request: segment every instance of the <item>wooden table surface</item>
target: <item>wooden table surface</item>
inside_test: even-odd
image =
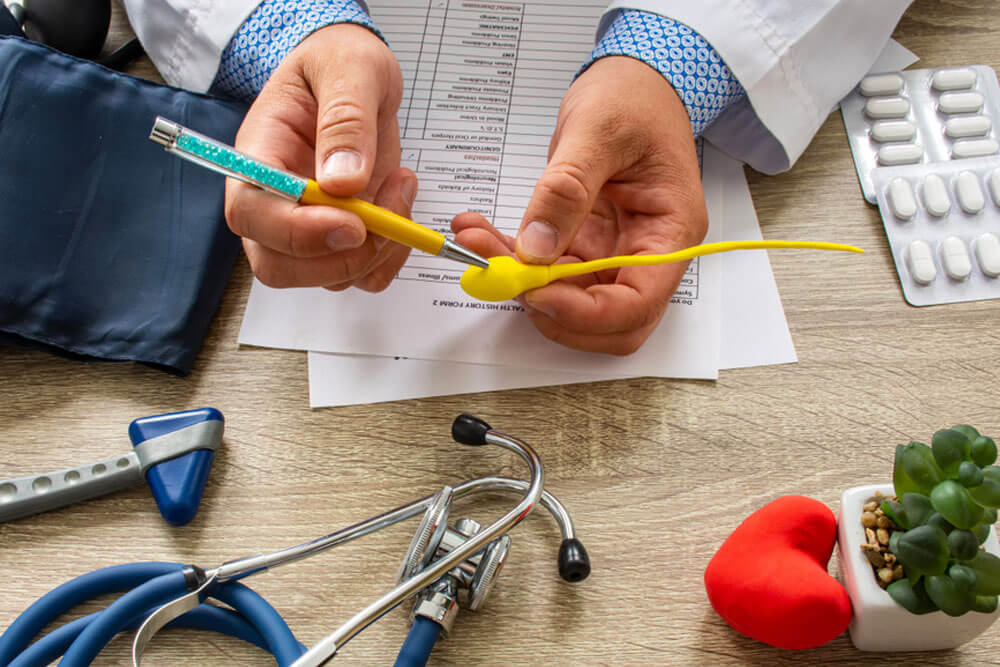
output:
[[[724,371],[716,382],[638,379],[434,398],[340,408],[308,409],[306,353],[240,347],[235,343],[252,276],[241,258],[192,375],[179,379],[140,365],[75,362],[33,351],[0,348],[0,477],[12,477],[81,464],[128,450],[127,425],[135,417],[203,406],[216,406],[226,416],[226,432],[197,519],[187,527],[173,528],[161,521],[147,488],[138,488],[0,526],[0,626],[5,627],[34,599],[70,577],[105,565],[144,560],[186,561],[205,566],[302,542],[468,478],[493,474],[524,476],[523,465],[506,452],[463,449],[449,438],[450,422],[460,412],[471,412],[536,446],[545,463],[547,488],[568,506],[593,560],[593,575],[577,586],[562,582],[555,572],[558,531],[542,510],[513,530],[511,555],[484,611],[460,613],[452,637],[437,646],[431,664],[564,664],[904,662],[955,664],[998,663],[1000,635],[996,629],[958,650],[921,655],[864,654],[856,651],[845,634],[819,649],[788,653],[745,638],[729,628],[709,606],[701,579],[707,562],[728,534],[751,512],[783,494],[805,494],[837,509],[844,488],[890,480],[893,447],[957,423],[971,423],[988,435],[1000,436],[998,300],[917,309],[904,302],[878,213],[861,199],[840,115],[832,114],[797,165],[780,176],[748,175],[765,238],[831,238],[867,248],[864,258],[826,256],[815,264],[794,253],[772,253],[771,261],[800,360],[796,364]],[[389,587],[416,525],[413,520],[304,561],[257,576],[249,582],[279,610],[302,642],[312,645]],[[1000,63],[1000,17],[992,0],[917,0],[894,33],[927,67]],[[187,631],[167,631],[152,644],[156,664],[270,664],[265,654],[238,641]],[[385,664],[393,660],[407,629],[407,603],[348,644],[336,664]],[[509,506],[507,499],[490,497],[478,504],[460,502],[452,515],[490,521]],[[103,664],[125,664],[129,641],[119,637],[100,658]],[[126,31],[119,7],[115,35]]]

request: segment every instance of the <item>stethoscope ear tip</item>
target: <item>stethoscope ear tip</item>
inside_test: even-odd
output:
[[[481,419],[467,414],[461,414],[454,421],[452,427],[452,435],[455,441],[464,444],[478,446],[487,444],[486,439],[487,432],[491,430],[490,425]]]
[[[566,581],[573,583],[579,582],[587,578],[591,571],[591,566],[587,552],[582,543],[577,538],[566,538],[560,545],[558,556],[558,568],[560,576]]]

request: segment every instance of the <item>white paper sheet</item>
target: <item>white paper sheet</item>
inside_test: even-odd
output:
[[[766,250],[761,250],[724,253],[722,271],[722,326],[720,340],[720,369],[791,363],[798,360]],[[723,213],[724,235],[727,240],[760,240],[762,236],[742,164],[734,160],[720,163],[720,174],[724,184]]]
[[[890,39],[883,48],[869,72],[875,73],[888,72],[901,70],[908,67],[919,60],[919,57],[914,53],[895,40]]]
[[[541,173],[562,92],[588,53],[604,0],[566,5],[555,0],[527,3],[484,3],[467,0],[396,0],[391,3],[372,3],[379,23],[397,52],[409,90],[400,113],[404,162],[416,171],[423,185],[414,208],[414,219],[444,231],[454,213],[477,209],[510,234],[516,229],[533,183]],[[694,260],[664,320],[639,352],[626,358],[576,352],[547,341],[538,334],[516,303],[484,304],[465,296],[456,283],[464,266],[415,252],[391,288],[376,296],[353,290],[337,294],[320,289],[273,290],[254,283],[240,335],[243,344],[331,352],[467,362],[580,372],[593,376],[653,375],[692,378],[716,378],[718,366],[720,262],[716,256]],[[718,240],[718,230],[711,225],[707,241]]]

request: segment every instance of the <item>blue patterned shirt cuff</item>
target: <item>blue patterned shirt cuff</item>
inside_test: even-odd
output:
[[[745,95],[745,91],[714,49],[697,33],[687,26],[667,17],[648,12],[627,9],[620,11],[592,52],[590,61],[584,65],[584,70],[598,59],[606,56],[619,55],[635,58],[655,68],[671,83],[688,111],[693,131],[696,137],[727,108]]]
[[[382,36],[361,4],[355,0],[263,0],[244,22],[223,51],[218,71],[211,91],[250,102],[257,96],[272,73],[288,53],[310,34],[323,27],[337,23],[354,23],[367,27],[382,39]]]

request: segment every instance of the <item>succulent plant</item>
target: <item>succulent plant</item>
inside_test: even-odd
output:
[[[1000,558],[980,548],[997,519],[1000,502],[1000,467],[996,466],[997,446],[991,438],[983,436],[972,426],[960,425],[934,433],[930,447],[920,442],[911,442],[896,448],[893,477],[896,500],[884,500],[881,508],[900,529],[892,532],[889,547],[904,568],[905,577],[890,584],[886,590],[898,604],[917,615],[940,609],[953,617],[971,611],[990,613],[997,608],[1000,591]]]

